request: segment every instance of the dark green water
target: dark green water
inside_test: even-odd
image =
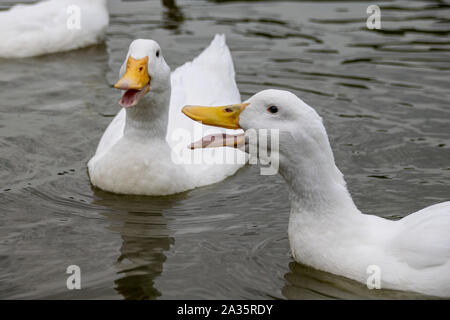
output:
[[[450,69],[450,6],[443,1],[380,1],[382,30],[376,31],[366,29],[368,1],[294,2],[182,1],[178,7],[166,8],[158,1],[119,2],[110,0],[111,21],[104,44],[76,51],[20,60],[0,60],[0,298],[144,298],[148,299],[199,298],[325,299],[332,298],[414,298],[418,295],[368,290],[365,286],[294,263],[289,253],[287,229],[289,207],[286,186],[279,176],[260,176],[258,167],[248,165],[232,177],[220,183],[171,197],[132,197],[115,195],[91,188],[85,164],[93,154],[103,131],[118,110],[119,91],[111,89],[130,42],[136,38],[153,38],[161,44],[166,60],[173,69],[196,56],[210,41],[215,33],[225,33],[234,58],[238,85],[244,100],[261,89],[278,88],[290,90],[316,109],[324,119],[339,167],[343,172],[356,203],[363,212],[395,219],[432,204],[450,199],[450,111],[449,107]],[[82,290],[67,290],[65,270],[72,263],[81,267]],[[0,8],[8,8],[12,2],[2,0]]]

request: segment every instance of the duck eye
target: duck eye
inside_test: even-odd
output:
[[[229,113],[234,111],[230,108],[225,108],[225,112]]]
[[[278,107],[276,106],[271,106],[267,109],[270,113],[274,114],[278,112]]]
[[[159,57],[160,51],[158,49],[156,52],[156,57]]]

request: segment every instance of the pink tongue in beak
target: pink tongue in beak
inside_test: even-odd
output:
[[[124,107],[125,108],[131,107],[137,104],[139,96],[140,90],[130,89],[124,92],[120,101],[119,102],[120,106]]]
[[[223,133],[215,134],[205,136],[200,140],[190,144],[189,147],[191,149],[208,148],[223,147],[242,148],[245,144],[245,134],[230,135]]]

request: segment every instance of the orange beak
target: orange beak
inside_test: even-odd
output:
[[[148,56],[141,59],[134,59],[131,55],[128,59],[126,67],[126,72],[122,77],[114,86],[115,88],[123,90],[127,90],[132,89],[137,90],[141,90],[150,83],[150,78],[148,72]]]
[[[127,61],[126,70],[122,78],[113,86],[118,89],[126,90],[123,94],[121,99],[119,102],[120,105],[125,108],[131,107],[137,105],[139,101],[143,96],[149,92],[150,88],[150,83],[151,79],[148,72],[148,56],[141,59],[135,59],[130,56]]]
[[[214,107],[192,106],[187,106],[183,107],[182,112],[193,120],[201,122],[204,124],[209,125],[231,129],[240,129],[239,120],[239,116],[242,111],[248,106],[248,103],[242,103],[240,104],[230,105],[226,106]]]

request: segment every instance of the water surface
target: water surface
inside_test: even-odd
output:
[[[234,176],[220,183],[170,197],[140,197],[115,195],[93,188],[88,179],[86,164],[94,152],[103,131],[118,111],[119,92],[109,87],[117,80],[118,71],[131,41],[136,38],[153,38],[161,44],[166,60],[173,69],[196,56],[210,41],[215,33],[225,33],[235,62],[237,82],[244,100],[261,89],[274,88],[291,90],[316,109],[324,119],[339,168],[343,171],[355,202],[363,212],[395,219],[434,203],[450,200],[450,112],[448,107],[450,66],[450,6],[442,1],[379,1],[382,12],[382,30],[369,30],[365,27],[367,2],[182,1],[178,7],[156,1],[119,2],[110,0],[111,23],[104,44],[75,51],[19,60],[0,60],[0,298],[45,298],[172,299],[176,298],[277,299],[418,298],[415,294],[369,290],[363,285],[295,263],[290,255],[287,234],[289,205],[286,186],[280,176],[260,176],[256,166],[245,166]],[[74,263],[82,269],[82,290],[69,291],[66,287],[66,268]],[[0,8],[8,8],[13,2],[2,0]]]

